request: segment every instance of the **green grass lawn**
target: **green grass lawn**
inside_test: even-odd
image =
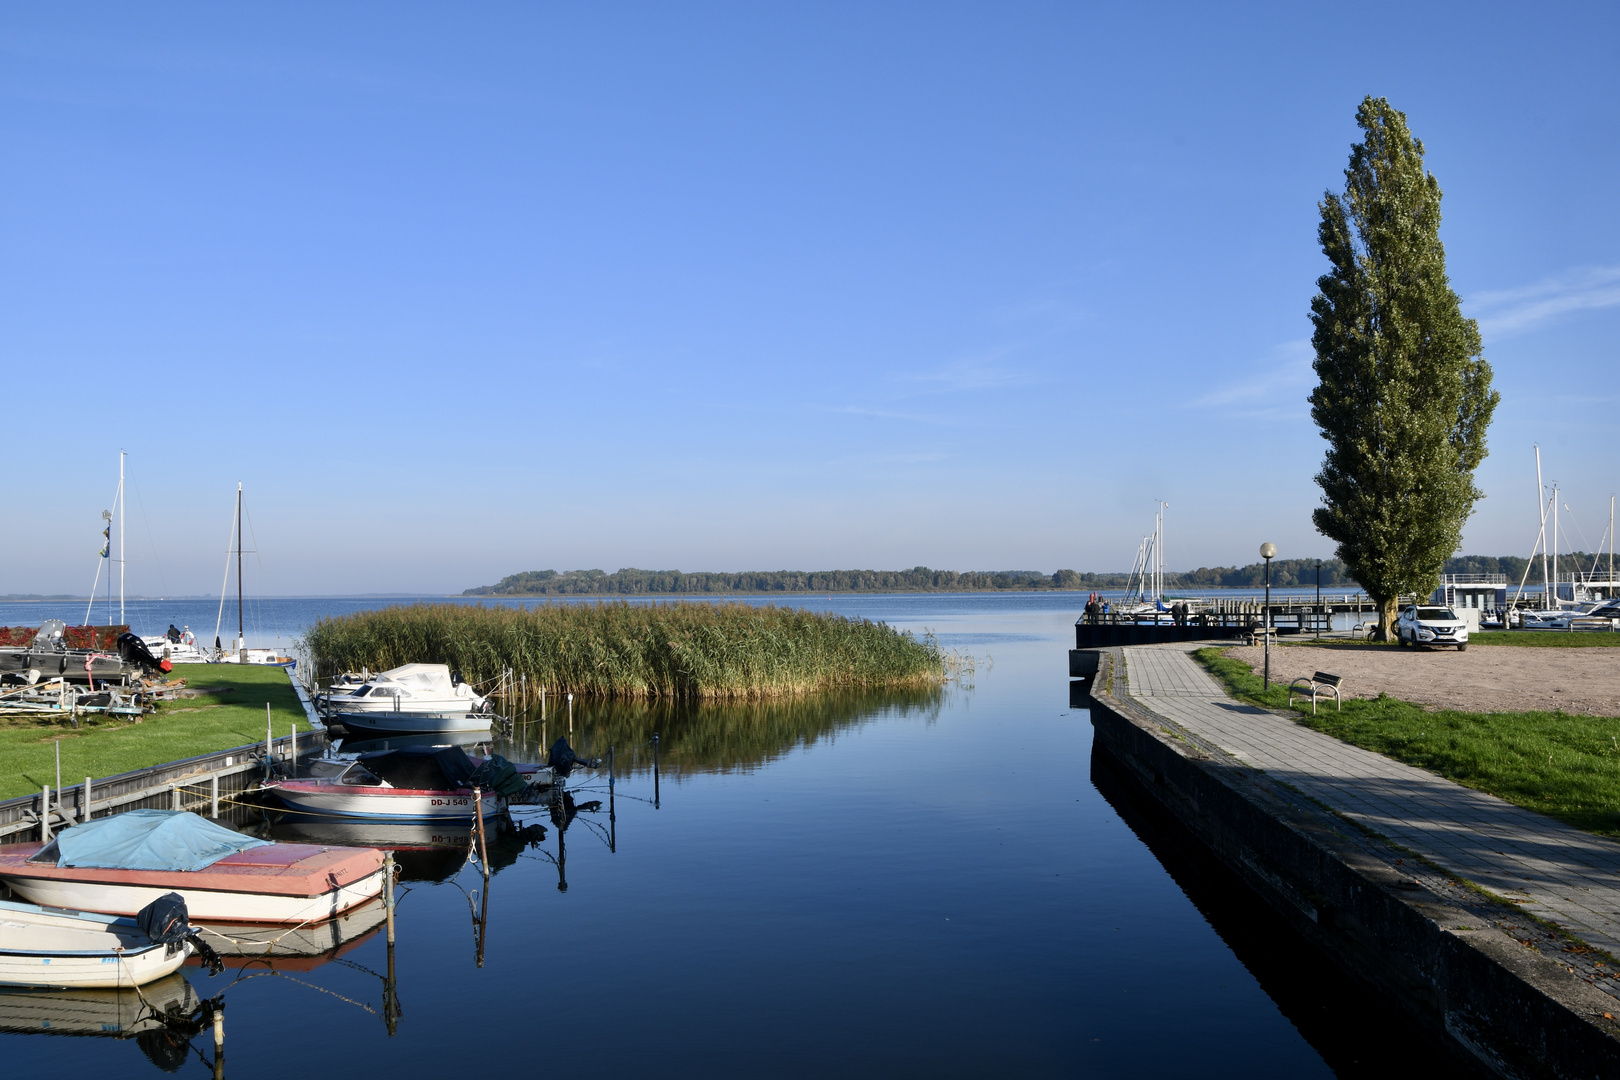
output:
[[[1612,631],[1561,631],[1555,630],[1499,631],[1475,631],[1468,636],[1470,644],[1536,647],[1597,647],[1620,648],[1620,634]]]
[[[289,735],[295,722],[301,733],[310,727],[285,670],[279,667],[229,664],[176,665],[171,678],[184,678],[190,688],[223,692],[166,702],[138,723],[117,719],[81,719],[82,726],[75,731],[69,722],[41,722],[30,718],[0,717],[0,799],[39,792],[43,784],[56,785],[53,742],[61,740],[62,780],[67,785],[82,783],[86,776],[100,778],[185,757],[263,742],[266,728],[265,704],[269,703],[276,737]]]
[[[1427,709],[1420,705],[1382,696],[1376,699],[1347,699],[1341,714],[1328,705],[1311,717],[1308,700],[1293,706],[1301,723],[1350,743],[1440,775],[1591,832],[1620,837],[1620,718],[1585,717],[1553,712],[1482,713]],[[1274,684],[1268,692],[1250,668],[1212,648],[1194,654],[1238,698],[1283,711],[1288,710],[1286,687]]]

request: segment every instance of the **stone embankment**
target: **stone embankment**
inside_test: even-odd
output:
[[[1093,686],[1091,715],[1100,745],[1140,786],[1297,929],[1372,991],[1395,1001],[1460,1054],[1507,1076],[1620,1077],[1620,863],[1620,846],[1311,730],[1284,716],[1233,701],[1189,655],[1191,645],[1107,649]]]

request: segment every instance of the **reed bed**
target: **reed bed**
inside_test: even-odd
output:
[[[528,686],[583,696],[630,699],[765,699],[835,689],[933,685],[945,679],[947,659],[931,638],[922,640],[881,623],[784,607],[686,602],[649,605],[608,602],[549,604],[526,609],[445,604],[408,604],[321,619],[304,634],[302,642],[319,670],[381,670],[410,662],[445,662],[474,684],[492,684],[508,671],[527,677]]]

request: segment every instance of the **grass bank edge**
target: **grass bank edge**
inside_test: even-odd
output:
[[[1289,706],[1286,685],[1274,683],[1269,691],[1249,666],[1226,656],[1222,647],[1198,649],[1194,655],[1236,698],[1294,716],[1298,722],[1341,740],[1425,770],[1600,836],[1620,837],[1620,718],[1580,716],[1544,711],[1481,713],[1434,709],[1382,695],[1376,699],[1346,698],[1342,713],[1319,703],[1316,716],[1310,714],[1308,701]]]
[[[56,786],[54,742],[62,745],[62,781],[67,787],[82,783],[86,775],[97,779],[207,753],[263,743],[268,702],[275,736],[289,735],[295,723],[301,733],[311,729],[285,669],[276,666],[178,664],[172,677],[186,679],[188,688],[226,692],[164,703],[140,721],[81,717],[81,726],[75,730],[67,720],[28,721],[0,726],[0,799],[39,794],[43,785]]]

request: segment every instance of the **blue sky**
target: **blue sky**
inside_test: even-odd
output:
[[[1536,532],[1533,443],[1591,546],[1598,544],[1616,477],[1615,343],[1620,323],[1620,72],[1613,5],[1357,5],[1213,5],[949,4],[289,5],[9,5],[0,18],[0,356],[14,480],[0,537],[0,593],[86,590],[121,447],[130,452],[130,591],[207,592],[217,587],[235,482],[244,481],[266,593],[456,591],[521,569],[906,567],[1124,569],[1163,497],[1172,568],[1250,561],[1267,538],[1286,556],[1330,553],[1309,522],[1322,446],[1307,413],[1317,200],[1341,184],[1361,96],[1380,93],[1407,113],[1445,192],[1443,232],[1454,286],[1480,324],[1503,398],[1478,480],[1488,494],[1465,533],[1468,552],[1527,554]]]

